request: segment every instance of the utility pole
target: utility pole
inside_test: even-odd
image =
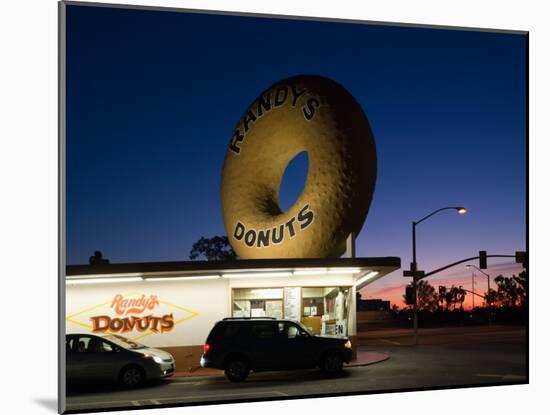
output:
[[[487,293],[485,301],[486,299],[487,306],[489,313],[488,321],[490,326],[491,324],[491,310],[492,310],[490,298],[490,275],[481,269],[474,265],[468,264],[470,265],[466,265],[467,268],[475,268],[487,277]],[[472,272],[473,274],[473,269]]]
[[[475,275],[472,269],[472,292],[474,295],[472,295],[472,311],[473,311],[475,307]]]
[[[414,339],[414,344],[417,345],[418,343],[418,308],[417,302],[418,304],[417,295],[417,276],[414,274],[412,283],[414,296],[413,311],[413,317]],[[411,271],[417,272],[416,249],[416,222],[412,221],[413,255],[413,261],[411,265]]]
[[[463,207],[460,206],[456,207],[446,207],[438,209],[425,216],[420,220],[412,222],[412,246],[413,256],[411,265],[411,269],[403,273],[404,276],[413,278],[412,287],[414,296],[413,307],[413,317],[414,339],[414,345],[418,344],[418,301],[417,297],[418,291],[418,281],[424,277],[425,273],[418,269],[416,254],[416,226],[427,219],[441,211],[450,209],[451,210],[455,210],[461,215],[465,214],[467,210]]]

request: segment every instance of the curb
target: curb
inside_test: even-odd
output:
[[[374,352],[358,352],[363,355],[360,361],[356,360],[344,365],[344,368],[351,367],[359,367],[366,366],[382,362],[387,360],[391,357],[386,353]],[[194,370],[188,371],[175,372],[173,376],[176,377],[207,377],[224,376],[224,372],[222,370],[198,368]]]
[[[382,362],[387,360],[391,357],[389,355],[385,353],[375,352],[363,352],[370,354],[369,358],[359,362],[360,361],[353,361],[348,364],[347,364],[343,367],[357,367],[366,366]]]

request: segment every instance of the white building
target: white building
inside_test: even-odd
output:
[[[295,259],[170,262],[66,266],[66,333],[76,332],[117,333],[147,345],[164,349],[173,354],[179,370],[187,370],[198,366],[204,342],[215,322],[226,317],[254,317],[269,316],[300,321],[316,333],[349,336],[356,352],[356,291],[400,267],[400,259],[395,257],[375,258]]]

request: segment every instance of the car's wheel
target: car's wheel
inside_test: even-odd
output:
[[[343,359],[340,353],[332,352],[325,355],[322,360],[320,366],[322,371],[327,374],[332,375],[338,374],[342,371],[343,365]]]
[[[120,381],[123,386],[127,388],[134,388],[139,386],[143,384],[145,380],[145,375],[144,371],[140,368],[136,366],[130,366],[123,369],[120,374]]]
[[[247,362],[243,359],[238,357],[230,359],[226,365],[225,372],[226,377],[231,381],[236,382],[244,381],[248,375],[250,371]]]

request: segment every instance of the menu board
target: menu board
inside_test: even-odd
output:
[[[277,318],[278,319],[282,319],[283,317],[282,301],[280,300],[276,300],[272,301],[266,301],[266,316],[271,317]]]
[[[251,317],[265,317],[266,315],[266,313],[264,309],[262,308],[252,308],[251,311]]]
[[[285,319],[289,319],[297,321],[300,321],[301,294],[300,287],[284,287],[284,315]]]

